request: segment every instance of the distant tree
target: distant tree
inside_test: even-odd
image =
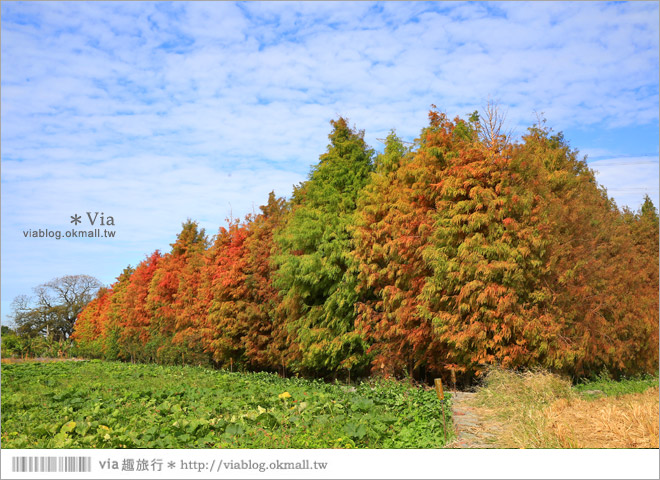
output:
[[[12,312],[10,316],[16,326],[17,333],[21,336],[35,337],[41,335],[56,341],[68,339],[73,332],[75,323],[79,314],[84,308],[95,296],[98,290],[102,285],[98,279],[87,275],[67,275],[35,287],[33,296],[21,295],[15,298],[12,304]]]
[[[4,358],[22,355],[25,347],[24,339],[19,338],[14,330],[5,325],[1,325],[1,337],[0,354],[2,358]]]
[[[14,330],[9,327],[5,325],[2,325],[0,328],[0,333],[3,335],[8,335],[15,334]]]

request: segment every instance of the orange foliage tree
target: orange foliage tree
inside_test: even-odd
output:
[[[451,141],[451,131],[447,131],[443,116],[434,116],[431,126],[423,131],[413,153],[408,151],[393,132],[388,136],[384,153],[376,158],[375,171],[361,195],[356,216],[354,254],[359,272],[358,287],[360,294],[356,324],[370,346],[368,352],[371,357],[372,372],[385,375],[412,377],[441,372],[445,361],[443,347],[430,322],[420,311],[420,295],[431,270],[422,255],[423,248],[428,244],[435,204],[435,191],[429,186],[437,181],[442,171],[442,150],[447,150]]]
[[[388,137],[384,153],[375,158],[364,141],[364,133],[350,128],[343,117],[333,122],[328,149],[288,203],[272,194],[260,213],[222,227],[211,245],[196,223],[188,220],[166,256],[157,251],[134,268],[127,268],[109,289],[102,289],[78,317],[73,337],[83,355],[135,361],[203,363],[327,376],[362,371],[414,378],[444,375],[453,367],[468,380],[492,363],[511,368],[543,367],[579,378],[607,370],[616,375],[658,371],[658,213],[648,196],[639,212],[621,211],[596,182],[594,174],[560,134],[554,134],[540,121],[517,142],[504,134],[496,108],[490,105],[483,120],[475,113],[467,120],[449,118],[433,109],[428,124],[410,150],[393,134]]]
[[[204,335],[205,348],[212,354],[214,361],[228,368],[236,364],[244,362],[244,349],[242,340],[247,328],[244,316],[245,304],[249,291],[246,281],[246,269],[245,240],[248,234],[247,225],[238,221],[230,221],[228,228],[221,227],[209,252],[209,266],[206,288],[209,293],[204,293],[210,300]]]
[[[246,281],[249,294],[244,305],[244,316],[247,327],[243,340],[246,360],[251,368],[278,370],[290,343],[286,325],[286,317],[278,316],[279,294],[273,284],[273,277],[276,267],[272,256],[276,247],[273,238],[274,232],[280,227],[287,210],[287,204],[283,198],[278,198],[271,191],[266,205],[260,207],[261,213],[248,222],[248,236],[245,241]]]
[[[112,295],[112,289],[104,288],[100,288],[96,296],[85,308],[79,315],[76,321],[75,330],[71,338],[77,345],[79,349],[79,354],[86,357],[99,358],[103,356],[104,344],[107,335],[108,317],[110,302]]]
[[[118,347],[119,345],[118,357],[135,361],[154,361],[158,359],[146,351],[145,347],[151,339],[152,325],[152,310],[149,306],[147,299],[150,292],[150,285],[162,257],[159,251],[155,252],[140,263],[131,274],[122,296],[117,298],[118,302],[115,312],[116,324],[119,331]]]

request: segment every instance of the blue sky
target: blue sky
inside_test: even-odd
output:
[[[240,217],[264,203],[270,190],[287,197],[325,150],[330,120],[342,114],[366,133],[368,143],[381,150],[378,140],[394,127],[403,139],[413,140],[425,125],[431,103],[453,116],[468,114],[494,99],[507,113],[508,126],[520,136],[541,111],[554,131],[563,131],[572,146],[584,153],[617,203],[636,209],[647,192],[658,206],[659,15],[657,2],[604,3],[594,2],[411,3],[328,2],[284,3],[2,2],[1,44],[2,252],[2,314],[4,319],[13,298],[57,276],[82,273],[92,275],[109,285],[127,264],[135,265],[154,249],[168,251],[185,218],[195,219],[213,235],[228,216]],[[116,239],[26,239],[22,232],[28,229],[71,229],[70,215],[99,211],[115,219]]]

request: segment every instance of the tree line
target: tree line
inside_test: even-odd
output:
[[[68,355],[71,351],[71,337],[77,317],[95,296],[102,285],[99,280],[88,275],[67,275],[52,280],[33,288],[33,295],[19,295],[13,300],[8,318],[12,320],[14,328],[2,324],[2,357],[18,356],[23,357],[52,357]]]
[[[541,367],[575,377],[594,375],[605,369],[616,375],[658,371],[658,215],[648,195],[638,212],[618,207],[566,139],[539,122],[516,141],[502,131],[500,114],[491,105],[482,117],[476,112],[467,119],[451,119],[433,107],[427,125],[411,146],[390,132],[383,153],[378,154],[364,142],[364,134],[341,117],[332,121],[327,150],[287,201],[271,193],[260,213],[229,221],[210,239],[194,220],[185,222],[169,253],[153,252],[134,268],[126,268],[111,287],[102,289],[78,316],[73,337],[80,351],[87,356],[145,362],[204,364],[329,378],[376,375],[423,379],[447,375],[451,369],[467,381],[494,363],[509,368]]]

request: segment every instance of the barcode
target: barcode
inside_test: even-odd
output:
[[[21,456],[19,457],[12,457],[12,472],[91,472],[91,457],[85,457],[81,456],[71,457],[39,456]]]

